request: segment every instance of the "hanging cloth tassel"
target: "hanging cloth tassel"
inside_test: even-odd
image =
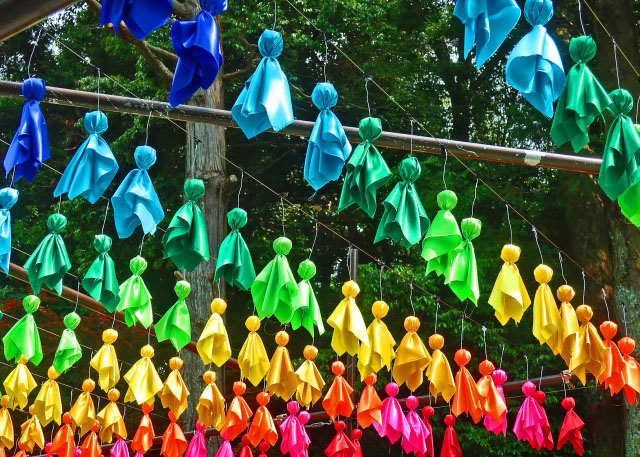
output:
[[[115,435],[126,439],[127,435],[126,427],[122,416],[116,403],[120,397],[120,393],[116,388],[111,388],[107,394],[109,401],[105,408],[98,413],[97,418],[101,426],[99,434],[100,440],[104,443],[111,443],[113,439],[113,435]]]
[[[380,437],[387,437],[392,445],[396,443],[400,438],[409,439],[410,429],[399,402],[396,397],[399,391],[399,387],[396,383],[392,382],[385,386],[385,391],[387,395],[383,402],[381,409],[381,423],[374,422],[373,426]]]
[[[561,301],[560,310],[560,320],[556,334],[554,336],[550,345],[555,354],[560,354],[564,361],[569,366],[576,342],[576,338],[579,328],[579,324],[575,310],[570,302],[575,297],[575,291],[571,286],[565,285],[561,285],[557,291],[557,298]]]
[[[102,337],[103,345],[94,356],[90,362],[91,367],[98,372],[99,377],[98,382],[99,386],[106,392],[118,383],[120,377],[119,364],[113,344],[117,339],[118,333],[116,330],[111,328],[103,331]]]
[[[39,103],[44,97],[46,93],[45,81],[39,78],[28,78],[22,83],[21,92],[27,101],[23,106],[20,124],[5,155],[3,163],[6,178],[13,169],[15,169],[13,180],[16,182],[23,177],[29,182],[33,181],[44,162],[50,158],[50,150],[47,125]]]
[[[255,387],[260,383],[269,370],[270,364],[264,345],[261,338],[257,333],[260,327],[260,319],[256,316],[250,316],[245,322],[245,326],[250,332],[241,349],[238,356],[238,364],[240,368],[240,379],[248,379]]]
[[[128,388],[124,400],[126,402],[131,402],[136,401],[139,406],[145,403],[153,403],[155,395],[162,391],[163,384],[151,359],[154,355],[154,350],[152,346],[147,344],[141,348],[140,352],[141,358],[135,363],[124,376],[124,380],[128,383]]]
[[[72,311],[64,317],[63,322],[66,327],[61,336],[58,346],[54,355],[53,366],[59,374],[63,374],[77,362],[81,359],[82,353],[82,349],[76,337],[74,330],[79,325],[81,320],[79,315]]]
[[[553,339],[559,330],[561,323],[560,314],[551,289],[548,284],[552,280],[553,270],[544,264],[539,264],[534,271],[535,280],[540,284],[534,297],[533,310],[533,334],[538,340],[540,344],[547,344],[550,348],[554,348]]]
[[[501,259],[505,262],[502,267],[488,301],[495,311],[495,316],[504,327],[511,318],[518,324],[521,320],[523,315],[530,305],[531,301],[517,266],[515,263],[519,260],[521,251],[519,247],[512,244],[506,244],[501,251]]]
[[[10,405],[10,400],[8,395],[2,395],[0,402],[0,448],[12,449],[14,445],[14,431],[12,419],[8,409]]]
[[[593,315],[591,307],[583,304],[577,308],[576,314],[581,324],[576,337],[576,344],[570,361],[569,370],[573,372],[585,386],[586,384],[586,371],[591,372],[597,379],[605,369],[604,357],[606,352],[606,348],[596,328],[590,321]]]
[[[324,452],[327,457],[352,457],[355,451],[355,447],[351,441],[344,432],[346,425],[343,421],[339,420],[334,423],[334,427],[336,431],[336,434],[331,442]]]
[[[93,245],[98,253],[98,257],[94,260],[82,281],[82,286],[92,298],[101,303],[109,313],[112,313],[116,308],[120,300],[119,291],[119,283],[116,276],[115,264],[108,253],[112,246],[112,240],[108,235],[100,234],[94,237]]]
[[[453,396],[456,390],[456,386],[450,365],[445,355],[442,351],[444,344],[444,337],[436,333],[429,337],[429,345],[432,350],[432,360],[426,371],[426,375],[430,382],[429,391],[436,399],[440,393],[447,404]]]
[[[40,243],[24,265],[24,268],[27,272],[29,280],[35,294],[40,293],[43,284],[51,289],[56,291],[58,295],[62,294],[63,279],[65,275],[71,268],[71,263],[69,259],[64,241],[60,233],[65,227],[67,223],[66,217],[61,214],[57,213],[49,216],[47,222],[47,226],[50,232]]]
[[[609,389],[612,396],[621,391],[624,387],[625,383],[623,374],[626,366],[625,361],[621,353],[619,348],[613,341],[616,335],[618,329],[617,324],[608,320],[601,323],[599,327],[602,334],[605,339],[603,342],[606,348],[604,359],[605,370],[598,376],[598,382],[604,385],[605,389]]]
[[[272,395],[276,395],[286,401],[290,399],[296,391],[299,382],[299,378],[293,368],[286,345],[289,341],[289,335],[284,331],[279,331],[276,335],[275,340],[278,345],[270,362],[270,368],[266,375],[266,379],[265,390]]]
[[[625,395],[629,404],[633,406],[636,402],[636,396],[640,391],[640,363],[631,355],[634,351],[636,344],[635,340],[629,337],[623,337],[618,342],[618,346],[624,358],[626,366],[624,367],[623,376],[625,384],[624,389]]]
[[[472,217],[461,220],[461,229],[464,239],[460,245],[451,253],[450,262],[447,269],[444,274],[445,278],[445,285],[447,283],[461,302],[468,298],[475,306],[480,295],[476,260],[474,247],[472,241],[480,235],[482,225],[480,220]]]
[[[544,408],[544,403],[546,400],[546,395],[543,391],[539,390],[534,393],[534,397],[536,401],[540,406],[540,411],[543,418],[543,422],[542,431],[544,439],[541,447],[536,447],[536,450],[541,450],[543,446],[546,450],[553,450],[554,446],[554,443],[550,425],[546,412]]]
[[[221,436],[228,438],[229,440],[233,440],[248,428],[248,422],[253,413],[252,411],[242,396],[246,391],[246,383],[239,381],[235,381],[233,387],[233,391],[235,395],[228,409],[224,425],[220,431]]]
[[[357,406],[357,421],[359,426],[365,429],[372,425],[374,423],[382,424],[382,418],[381,414],[382,402],[374,386],[377,381],[377,377],[375,373],[370,373],[364,380],[365,386],[363,390]]]
[[[546,418],[541,407],[534,398],[534,394],[536,391],[536,386],[530,381],[526,381],[521,388],[526,397],[519,410],[516,418],[513,430],[519,441],[526,440],[535,449],[542,449],[545,438],[543,428]]]
[[[441,457],[462,457],[462,450],[458,438],[457,433],[454,427],[456,423],[456,418],[453,414],[449,414],[445,417],[444,421],[447,427],[445,431],[441,453]]]
[[[43,351],[38,329],[33,314],[39,309],[40,299],[34,295],[28,295],[23,300],[23,305],[26,315],[16,322],[12,328],[5,334],[2,340],[4,349],[4,355],[7,361],[15,360],[18,364],[21,358],[26,359],[24,363],[30,361],[37,366],[41,361],[43,357]],[[24,408],[25,405],[20,408]]]
[[[196,345],[196,348],[204,364],[215,363],[219,368],[231,358],[231,349],[229,339],[222,315],[225,311],[227,307],[226,301],[221,298],[215,298],[212,302],[210,308],[212,313],[203,330]]]
[[[346,352],[354,357],[358,352],[361,344],[369,346],[367,331],[362,315],[356,303],[355,298],[361,290],[355,281],[347,281],[342,288],[342,292],[344,297],[327,320],[328,324],[334,329],[331,342],[331,346],[336,353],[340,356]]]
[[[426,442],[430,434],[430,432],[415,410],[419,405],[419,400],[414,396],[412,395],[406,398],[406,405],[409,410],[406,417],[408,426],[408,438],[405,434],[402,439],[402,447],[405,453],[409,454],[422,455],[426,454],[427,450]]]
[[[339,204],[339,212],[355,203],[372,219],[376,211],[376,191],[385,184],[392,174],[383,157],[373,143],[382,133],[381,121],[377,118],[368,117],[360,121],[358,132],[363,141],[356,147],[348,162]]]
[[[488,360],[484,360],[479,364],[479,369],[482,376],[477,382],[477,386],[481,401],[483,414],[491,417],[496,421],[501,420],[507,412],[507,408],[504,399],[501,395],[494,382],[492,375],[495,370],[493,363]]]
[[[125,322],[129,327],[136,325],[139,321],[144,328],[149,328],[153,322],[153,313],[152,308],[151,295],[144,282],[141,276],[146,270],[147,266],[146,260],[138,255],[131,260],[129,265],[132,275],[125,282],[121,284],[119,289],[120,301],[117,307],[117,311],[124,312]]]
[[[259,392],[256,397],[259,406],[254,415],[247,436],[249,441],[254,447],[259,445],[262,440],[269,442],[273,447],[277,443],[278,437],[278,433],[271,414],[267,408],[270,399],[270,395],[265,392]]]
[[[97,433],[100,429],[100,424],[96,422],[96,424],[91,428],[89,433],[86,437],[82,443],[79,448],[82,453],[81,457],[100,457],[102,454],[102,448],[99,441]]]
[[[17,363],[17,365],[3,381],[3,385],[7,394],[9,402],[9,407],[15,410],[16,406],[23,410],[28,404],[28,395],[38,386],[26,365],[28,361],[24,356],[21,356]]]
[[[205,427],[212,427],[219,431],[223,427],[225,420],[225,399],[216,384],[217,374],[213,371],[206,371],[202,377],[206,385],[200,397],[196,408],[198,415],[198,421]]]
[[[100,136],[107,131],[108,123],[107,116],[99,110],[84,114],[84,126],[90,135],[82,144],[71,159],[52,194],[57,198],[66,193],[70,201],[80,195],[93,204],[102,196],[113,180],[119,168],[117,161],[107,142]]]
[[[64,424],[57,432],[54,437],[50,447],[47,452],[48,457],[56,454],[60,457],[74,457],[75,453],[75,446],[74,431],[71,426],[72,419],[69,413],[65,413],[62,418]]]
[[[310,333],[313,339],[315,331],[314,328],[317,328],[319,335],[324,334],[324,326],[319,305],[318,303],[310,281],[316,275],[316,266],[311,260],[307,259],[300,263],[297,271],[299,276],[301,277],[301,281],[297,284],[299,292],[292,298],[292,305],[294,312],[291,322],[292,329],[296,330],[302,326]]]
[[[458,201],[456,194],[452,191],[448,190],[443,190],[437,196],[437,202],[440,209],[436,215],[428,230],[422,243],[422,251],[421,255],[427,262],[426,274],[435,271],[438,276],[443,275],[447,269],[450,259],[450,254],[459,246],[462,241],[462,237],[458,223],[451,211],[454,209]]]
[[[367,334],[370,345],[361,345],[358,357],[357,366],[363,381],[370,373],[377,373],[384,366],[391,372],[391,363],[395,357],[395,353],[394,349],[396,342],[385,324],[382,320],[387,314],[389,310],[389,306],[383,301],[375,301],[372,307],[372,312],[374,319],[367,329]]]
[[[457,417],[463,413],[470,415],[474,423],[478,423],[483,417],[482,401],[476,383],[466,366],[471,360],[471,355],[469,351],[462,348],[455,352],[454,360],[459,365],[459,369],[455,377],[456,391],[453,397],[452,411]]]
[[[363,457],[362,449],[361,445],[362,431],[361,429],[356,428],[352,430],[351,435],[351,440],[354,447],[354,451],[352,455],[352,457]]]
[[[204,433],[206,427],[201,424],[199,420],[196,420],[196,429],[194,434],[190,442],[186,451],[185,457],[207,457],[208,453],[207,449],[206,440]],[[253,457],[251,454],[245,457]],[[244,436],[243,439],[244,442]]]
[[[576,454],[581,456],[584,454],[583,439],[581,431],[585,424],[574,411],[575,405],[575,400],[571,397],[566,397],[561,401],[562,407],[567,411],[558,437],[557,449],[560,450],[567,442],[571,443]]]
[[[248,290],[254,282],[256,275],[250,251],[239,230],[247,224],[247,212],[241,208],[235,208],[227,213],[227,220],[231,230],[220,245],[216,266],[214,281],[224,279],[228,284],[243,290]]]
[[[319,400],[322,398],[322,393],[325,383],[314,361],[318,354],[318,348],[312,345],[306,345],[303,351],[303,355],[305,360],[301,365],[296,372],[299,381],[296,390],[296,400],[303,406],[309,409]]]
[[[282,438],[280,448],[282,455],[288,454],[292,457],[306,457],[308,448],[310,443],[306,438],[306,433],[297,415],[300,410],[299,404],[295,401],[291,401],[287,403],[287,409],[288,415],[280,425]],[[260,446],[265,442],[263,441]]]
[[[60,376],[53,367],[49,367],[47,374],[48,378],[42,385],[33,404],[35,410],[35,414],[43,426],[46,426],[54,420],[60,426],[62,414],[62,406],[59,386],[55,380]]]
[[[172,371],[167,378],[159,395],[163,407],[171,410],[178,419],[188,407],[188,402],[187,398],[190,394],[180,372],[183,365],[183,360],[179,357],[172,357],[169,362],[169,367]]]
[[[178,300],[163,316],[155,325],[156,338],[160,342],[169,340],[178,352],[191,341],[191,334],[190,313],[185,301],[191,291],[191,286],[187,281],[181,280],[176,283],[174,290],[178,298]]]
[[[90,378],[86,378],[82,384],[82,393],[77,398],[70,412],[74,427],[80,427],[80,436],[82,436],[89,432],[96,424],[96,412],[92,397],[91,398],[92,393],[95,388],[95,382]]]
[[[154,30],[168,23],[171,14],[173,10],[171,0],[103,0],[100,18],[100,24],[102,26],[111,24],[116,35],[118,34],[121,20],[138,40],[143,40]]]
[[[34,405],[30,405],[29,410],[30,418],[21,425],[21,435],[18,444],[19,447],[29,453],[32,453],[37,445],[43,451],[45,447],[45,442],[42,427],[36,415]]]
[[[400,385],[406,383],[408,388],[413,392],[423,383],[423,373],[432,361],[432,359],[418,333],[420,326],[420,322],[418,318],[414,316],[408,316],[404,322],[404,326],[406,333],[398,347],[396,353],[396,357],[392,371],[392,378]]]
[[[334,361],[331,366],[331,370],[335,377],[322,402],[322,405],[332,421],[338,416],[342,416],[349,417],[353,411],[354,407],[351,397],[353,389],[342,375],[344,374],[345,368],[344,364],[340,361]]]
[[[426,440],[426,453],[422,457],[431,456],[429,457],[434,457],[435,448],[434,447],[433,431],[431,423],[431,418],[434,416],[435,412],[434,408],[431,406],[425,406],[422,411],[423,415],[423,422],[427,428],[429,434]]]
[[[181,457],[188,447],[188,443],[181,428],[177,422],[177,419],[173,411],[169,411],[168,415],[171,422],[163,434],[162,439],[161,455],[164,457]]]
[[[0,189],[0,268],[7,274],[9,273],[9,269],[11,254],[12,235],[11,216],[10,210],[17,202],[19,194],[18,190],[8,187]]]
[[[153,410],[154,408],[152,404],[144,403],[141,407],[143,413],[137,430],[132,440],[131,445],[132,450],[136,451],[136,453],[144,454],[153,446],[153,439],[155,435],[154,428],[149,415]]]
[[[507,427],[507,420],[506,418],[508,407],[497,420],[490,415],[485,415],[484,420],[484,425],[487,430],[497,435],[501,433],[506,437]],[[507,373],[501,369],[499,369],[492,372],[491,376],[498,392],[506,406],[506,401],[502,385],[507,381]]]

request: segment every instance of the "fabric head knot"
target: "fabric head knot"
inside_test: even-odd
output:
[[[182,280],[178,281],[174,287],[174,290],[179,299],[183,300],[189,295],[191,291],[191,287],[189,282]]]
[[[630,337],[625,336],[618,341],[618,346],[623,355],[627,356],[631,354],[632,354],[635,349],[636,344],[635,340]]]
[[[80,325],[81,320],[80,316],[76,313],[75,312],[71,312],[66,315],[63,320],[64,325],[68,329],[73,330],[78,327],[79,323]]]
[[[570,55],[573,61],[577,63],[582,64],[589,62],[595,57],[597,46],[594,40],[589,36],[581,36],[570,39],[569,49]]]
[[[412,183],[416,181],[420,175],[421,171],[421,167],[419,162],[416,157],[409,157],[402,161],[399,167],[399,173],[402,180],[408,182]]]
[[[95,382],[90,378],[88,378],[84,380],[82,384],[82,388],[83,392],[85,392],[92,393],[95,388]]]
[[[518,261],[521,253],[521,249],[517,246],[512,244],[508,244],[502,247],[501,254],[501,258],[504,262],[509,263],[514,263]]]
[[[418,398],[413,395],[410,395],[410,396],[406,398],[406,405],[409,409],[413,411],[419,407],[419,402]]]
[[[290,415],[295,415],[299,412],[300,408],[299,402],[295,401],[289,401],[287,404],[287,410]]]
[[[262,34],[260,38],[258,43],[258,47],[260,52],[264,57],[271,58],[277,58],[281,53],[283,49],[283,40],[282,36],[279,32],[272,30],[266,29]]]
[[[291,240],[285,237],[280,237],[275,240],[273,244],[273,248],[276,254],[283,255],[287,255],[290,251],[292,247],[292,243]]]
[[[581,323],[585,324],[589,322],[593,316],[593,312],[591,307],[589,305],[583,304],[576,309],[576,314],[578,319]]]
[[[270,395],[266,392],[259,392],[256,397],[258,404],[262,406],[266,406],[269,403],[270,399]],[[244,438],[243,436],[243,440],[244,442]]]
[[[27,78],[23,83],[21,89],[22,94],[27,100],[32,101],[39,101],[43,99],[46,93],[46,85],[44,81],[40,78]]]
[[[546,394],[542,391],[538,390],[533,394],[534,398],[538,404],[542,405],[545,403],[546,399]]]
[[[300,263],[297,271],[299,276],[304,280],[308,280],[314,277],[316,273],[316,266],[311,260],[307,259]]]
[[[390,382],[392,383],[388,383],[385,387],[385,390],[386,394],[390,397],[395,397],[397,396],[399,392],[399,388],[397,384],[394,382]]]
[[[153,348],[151,345],[147,344],[148,345],[145,345],[141,348],[140,353],[141,357],[153,358],[153,357],[155,353]]]
[[[0,209],[6,209],[8,210],[12,208],[18,200],[19,192],[18,190],[10,187],[6,187],[0,190]]]
[[[404,323],[404,327],[407,332],[416,332],[419,330],[420,326],[420,321],[417,317],[413,316],[408,316],[407,318],[406,316]]]
[[[228,223],[232,230],[237,230],[245,226],[248,220],[246,211],[241,208],[235,208],[229,211],[227,215]]]
[[[501,369],[498,369],[494,371],[491,375],[495,384],[499,386],[505,383],[507,379],[507,375],[505,371]]]
[[[38,310],[40,302],[40,300],[37,296],[33,295],[28,295],[30,296],[26,296],[23,300],[23,307],[25,311],[29,314],[31,314]]]
[[[102,338],[103,343],[108,344],[112,344],[117,340],[118,336],[118,332],[114,329],[107,329],[103,331]]]
[[[377,376],[375,373],[371,373],[365,377],[364,381],[366,385],[371,386],[375,385],[377,381]]]
[[[310,418],[310,414],[308,411],[304,410],[300,412],[298,416],[300,424],[304,426],[305,425],[309,422]]]
[[[382,133],[381,119],[377,118],[368,117],[361,120],[359,124],[359,135],[363,140],[371,142],[379,138]]]
[[[58,372],[56,371],[54,367],[49,367],[47,373],[47,375],[48,379],[52,380],[56,380],[59,376]]]
[[[67,219],[64,215],[57,213],[50,215],[47,221],[47,226],[49,230],[53,233],[57,234],[61,232],[65,227],[67,223]]]
[[[289,340],[289,336],[287,332],[283,331],[278,331],[276,335],[275,340],[278,346],[285,346],[288,344]]]
[[[362,437],[362,430],[357,428],[352,430],[351,435],[352,439],[358,441],[356,440],[360,440]]]
[[[456,418],[454,415],[450,414],[448,414],[447,416],[446,414],[444,421],[447,426],[455,426],[456,422]]]
[[[570,397],[567,397],[563,399],[561,403],[563,408],[568,411],[569,410],[571,410],[575,408],[575,402],[574,398]]]
[[[100,235],[95,235],[93,243],[94,247],[100,254],[108,252],[112,246],[112,240],[109,236],[102,234],[98,234]]]
[[[444,190],[439,192],[437,196],[437,203],[439,207],[444,210],[453,210],[456,206],[458,202],[457,195],[453,191],[449,190]]]
[[[145,259],[139,255],[130,260],[130,271],[135,275],[139,275],[143,274],[147,267],[147,263]]]
[[[484,376],[491,375],[495,369],[495,367],[492,362],[488,360],[485,360],[480,363],[479,368],[480,373]]]
[[[462,220],[461,225],[461,230],[464,237],[468,240],[472,240],[476,238],[480,235],[482,225],[481,221],[475,218],[471,217],[470,218],[466,218]]]
[[[96,134],[100,135],[106,132],[108,125],[108,121],[107,117],[103,112],[99,111],[93,111],[85,114],[84,119],[84,126],[89,134]]]
[[[202,432],[204,432],[206,430],[206,426],[202,425],[199,420],[196,420],[196,427],[197,431]]]
[[[345,297],[354,298],[357,296],[360,291],[358,284],[354,281],[349,280],[342,287],[342,292]]]
[[[338,420],[334,422],[334,427],[337,432],[342,432],[346,429],[346,425],[343,420]]]
[[[536,391],[536,387],[531,381],[527,381],[523,384],[522,388],[522,392],[528,397],[532,396],[535,392]]]
[[[457,350],[454,356],[454,360],[458,366],[462,367],[468,364],[471,359],[471,355],[469,351],[465,349],[461,348],[461,349]]]
[[[429,345],[432,350],[441,350],[444,344],[444,339],[442,335],[436,333],[430,336],[428,342]]]
[[[379,300],[381,301],[376,301],[372,306],[372,313],[375,319],[382,319],[388,314],[389,308],[388,304],[386,302]]]
[[[199,179],[190,179],[185,182],[184,187],[185,197],[190,201],[194,202],[200,200],[205,194],[205,186],[203,181]]]
[[[120,397],[120,393],[118,389],[114,388],[111,388],[108,392],[108,399],[113,402],[117,402],[118,401]]]
[[[422,411],[424,418],[429,419],[435,415],[435,409],[431,406],[425,406],[422,410]]]
[[[136,164],[139,169],[146,170],[150,168],[156,161],[157,155],[155,149],[149,146],[138,146],[134,153],[134,157]]]
[[[614,322],[608,320],[603,322],[602,322],[599,327],[602,334],[604,338],[610,340],[614,338],[616,336],[618,328],[617,324]]]
[[[209,384],[215,383],[217,378],[217,374],[213,371],[209,370],[203,374],[203,378],[204,382],[208,385]]]
[[[180,371],[183,366],[183,360],[179,357],[172,357],[169,362],[169,366],[171,370],[176,370]]]
[[[260,321],[258,317],[254,315],[250,316],[246,319],[245,324],[246,328],[251,332],[256,332],[259,330],[260,326]]]
[[[223,314],[227,308],[227,304],[225,300],[221,298],[215,298],[212,302],[210,308],[212,313]]]
[[[200,0],[200,6],[203,11],[206,11],[215,16],[223,13],[227,11],[228,7],[228,0]]]
[[[541,284],[545,284],[550,282],[552,278],[553,274],[553,270],[549,266],[541,264],[535,268],[534,272],[534,276],[537,282]]]
[[[338,94],[336,90],[332,84],[328,82],[322,82],[317,84],[312,93],[312,100],[314,104],[317,108],[321,110],[330,109],[336,106],[338,99]]]
[[[345,368],[344,364],[340,361],[334,361],[331,366],[332,373],[336,376],[340,376],[344,373],[345,369]]]
[[[527,0],[524,7],[524,14],[526,19],[532,26],[545,25],[550,20],[553,15],[553,4],[551,0]]]
[[[575,291],[571,286],[567,285],[562,285],[558,288],[557,293],[557,295],[558,299],[562,302],[570,302],[575,296]]]
[[[318,348],[312,345],[306,345],[303,351],[303,355],[306,360],[312,361],[316,358],[318,354]]]
[[[633,98],[631,94],[625,89],[614,89],[609,95],[612,101],[611,105],[607,108],[614,116],[618,116],[626,114],[630,112],[633,106]]]

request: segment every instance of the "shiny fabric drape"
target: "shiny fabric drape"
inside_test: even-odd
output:
[[[247,224],[247,215],[246,211],[238,207],[228,212],[227,219],[231,230],[221,244],[219,249],[214,280],[224,279],[229,284],[242,290],[248,290],[254,282],[256,275],[250,251],[239,230]]]
[[[100,18],[100,25],[113,24],[114,34],[118,34],[121,20],[138,40],[142,40],[148,36],[151,32],[167,23],[173,10],[172,4],[172,0],[103,0]]]
[[[101,303],[109,313],[112,313],[116,308],[120,300],[119,289],[119,284],[116,275],[115,265],[109,253],[112,245],[112,240],[108,235],[100,234],[94,237],[93,245],[98,253],[98,257],[94,261],[89,268],[82,281],[82,286],[92,298]]]
[[[191,341],[191,334],[190,313],[185,301],[191,291],[191,287],[188,282],[183,280],[177,282],[174,288],[178,300],[162,317],[155,325],[156,338],[160,342],[169,340],[176,350],[179,351]]]
[[[10,211],[17,201],[19,195],[19,191],[10,187],[6,187],[0,190],[0,267],[4,272],[8,274],[11,255],[12,234],[11,217]]]
[[[317,328],[318,334],[322,335],[325,331],[320,309],[310,280],[316,275],[316,266],[309,258],[300,263],[297,271],[299,276],[301,277],[301,281],[297,284],[299,292],[292,298],[292,306],[294,313],[291,322],[292,329],[296,330],[301,327],[305,328],[309,332],[313,339],[315,332],[315,328]]]
[[[451,211],[456,207],[458,200],[456,195],[453,191],[447,190],[443,190],[437,196],[437,203],[440,209],[428,229],[422,243],[422,251],[421,255],[427,262],[426,274],[435,271],[438,276],[443,275],[447,269],[449,262],[449,258],[454,249],[458,247],[462,241],[462,235],[456,219]]]

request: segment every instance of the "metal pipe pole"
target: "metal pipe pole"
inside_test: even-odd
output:
[[[347,353],[345,378],[348,384],[355,389],[356,375],[356,357],[348,354]],[[349,265],[350,280],[357,282],[358,274],[358,250],[354,249],[350,246],[348,255]],[[347,431],[350,434],[352,427],[351,421],[346,421]],[[354,393],[352,393],[351,398],[355,405],[354,397]]]
[[[32,26],[48,16],[74,3],[79,0],[5,0],[0,2],[0,41],[3,41]]]
[[[150,112],[153,117],[189,122],[209,123],[228,127],[239,128],[233,121],[230,111],[185,105],[172,108],[165,102],[141,99],[52,87],[49,86],[43,102],[60,105],[96,109],[100,98],[100,110],[148,116]],[[441,154],[443,147],[447,148],[448,152],[460,158],[497,162],[594,174],[598,174],[602,160],[598,158],[578,156],[511,148],[413,135],[413,151],[431,154]],[[412,135],[392,132],[383,132],[375,144],[380,147],[407,151],[411,149]],[[313,129],[314,122],[298,120],[291,125],[276,133],[304,137],[308,137]],[[0,80],[0,97],[23,98],[20,91],[21,83]],[[345,126],[345,132],[352,143],[361,143],[357,128]]]

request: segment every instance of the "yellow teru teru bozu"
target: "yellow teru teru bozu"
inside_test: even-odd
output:
[[[501,258],[504,262],[499,273],[488,301],[495,311],[495,316],[504,327],[511,318],[518,324],[521,320],[523,315],[530,305],[531,301],[523,281],[516,263],[519,259],[521,250],[518,246],[511,244],[506,244],[501,251]]]
[[[590,321],[593,315],[593,311],[589,305],[583,304],[576,309],[576,314],[578,319],[581,324],[576,336],[575,344],[569,366],[569,370],[573,372],[585,386],[586,384],[586,371],[590,372],[597,378],[605,368],[604,358],[606,353],[606,346],[600,336],[596,327]]]
[[[381,300],[373,303],[372,312],[374,319],[368,327],[367,332],[369,345],[361,344],[360,347],[357,364],[361,377],[362,382],[370,373],[377,373],[382,367],[386,367],[388,371],[391,371],[391,364],[395,356],[394,348],[396,343],[387,326],[382,320],[387,314],[389,310],[388,304]]]
[[[342,290],[344,297],[327,320],[328,324],[333,328],[333,332],[331,345],[335,352],[340,356],[346,352],[354,357],[358,352],[361,344],[369,346],[369,340],[367,334],[367,329],[360,311],[356,303],[355,298],[360,291],[358,284],[354,281],[349,280],[343,285]]]
[[[420,320],[414,316],[408,316],[404,322],[404,326],[406,333],[398,347],[396,353],[396,357],[392,371],[393,378],[400,387],[404,382],[413,393],[423,382],[423,373],[431,363],[432,359],[418,333],[420,326]]]
[[[287,347],[289,340],[289,335],[284,331],[279,331],[276,335],[275,340],[278,345],[270,362],[269,370],[266,375],[266,383],[265,390],[272,395],[276,395],[286,401],[290,400],[296,391],[299,381],[298,376],[294,370]]]
[[[535,268],[534,273],[536,281],[540,284],[535,294],[533,308],[533,334],[538,340],[540,344],[548,344],[553,350],[553,339],[559,328],[560,324],[560,314],[552,291],[548,283],[552,280],[553,270],[546,265],[540,264]]]

